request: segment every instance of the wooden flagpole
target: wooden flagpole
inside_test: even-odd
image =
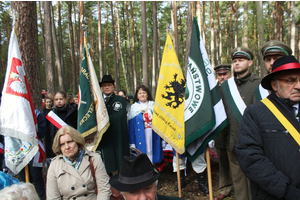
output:
[[[25,178],[26,182],[30,182],[29,175],[29,170],[28,163],[25,167]]]
[[[176,158],[177,170],[177,174],[178,188],[179,197],[181,198],[182,197],[181,188],[180,174],[179,161],[179,156],[177,150],[176,153]]]
[[[206,154],[207,170],[208,178],[209,194],[209,200],[213,200],[213,195],[212,182],[211,167],[210,159],[209,148],[210,147],[206,146]]]

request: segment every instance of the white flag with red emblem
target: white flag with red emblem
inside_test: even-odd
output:
[[[13,29],[11,34],[8,53],[7,69],[2,94],[0,122],[1,120],[1,127],[0,134],[5,136],[4,147],[5,145],[5,161],[6,165],[13,173],[17,174],[28,164],[37,153],[39,149],[36,128],[37,121],[29,88],[24,68],[22,64],[21,56],[15,31]]]

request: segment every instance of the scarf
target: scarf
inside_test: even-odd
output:
[[[135,103],[131,106],[130,111],[128,115],[127,121],[128,119],[128,121],[132,119],[138,115],[143,112],[145,113],[149,113],[152,114],[153,109],[154,105],[154,101],[148,101],[148,103],[147,107],[145,107],[138,102]]]
[[[83,156],[85,152],[84,148],[83,150],[80,151],[76,158],[74,162],[70,161],[70,159],[63,155],[63,159],[69,164],[74,167],[77,172],[78,170],[78,169],[81,163]]]

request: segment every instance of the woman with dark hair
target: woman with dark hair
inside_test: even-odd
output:
[[[47,195],[47,199],[85,199],[94,200],[98,199],[109,200],[111,194],[108,175],[106,171],[100,155],[97,153],[89,151],[84,148],[85,140],[77,130],[69,126],[64,126],[59,129],[54,138],[52,150],[57,155],[51,163],[47,175],[47,183],[46,187]]]
[[[76,129],[77,129],[77,109],[69,105],[67,101],[66,102],[67,97],[66,93],[62,91],[59,91],[55,93],[54,98],[54,108],[51,110],[68,125]],[[58,130],[53,124],[50,124],[50,132],[46,136],[45,142],[46,146],[46,157],[49,158],[53,158],[55,155],[52,150],[53,138],[54,140],[55,135]]]
[[[145,153],[153,164],[159,163],[163,160],[162,140],[152,129],[152,121],[154,102],[151,94],[149,90],[145,85],[140,85],[136,90],[134,97],[134,103],[131,107],[128,117],[129,135],[130,146],[139,149],[143,153]]]

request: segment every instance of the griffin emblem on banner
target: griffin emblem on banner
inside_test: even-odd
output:
[[[178,106],[184,102],[185,92],[185,83],[186,83],[184,79],[181,79],[179,83],[179,81],[177,81],[177,76],[179,75],[175,73],[174,76],[174,80],[169,82],[169,85],[165,84],[167,85],[164,87],[166,90],[170,90],[172,88],[174,92],[170,92],[166,91],[167,95],[163,94],[162,93],[162,97],[170,101],[166,104],[166,106],[173,107],[174,109],[178,108]]]

